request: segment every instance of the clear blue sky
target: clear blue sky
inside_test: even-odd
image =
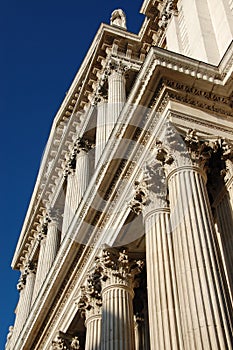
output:
[[[128,30],[137,33],[144,17],[138,13],[143,0],[91,0],[87,1],[73,0],[8,0],[1,3],[0,18],[0,32],[2,52],[0,56],[1,64],[0,102],[1,110],[1,173],[1,190],[0,213],[1,217],[0,254],[0,270],[1,278],[0,301],[0,349],[4,349],[5,340],[8,328],[14,321],[14,309],[17,303],[18,295],[16,286],[19,275],[17,271],[12,271],[10,266],[17,240],[19,236],[35,181],[43,152],[49,133],[52,121],[93,38],[101,22],[109,23],[111,12],[117,8],[121,8],[126,12]]]

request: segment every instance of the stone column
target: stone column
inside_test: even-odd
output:
[[[14,331],[11,342],[14,345],[21,330],[23,326],[24,322],[24,300],[26,277],[24,273],[23,274],[22,272],[17,285],[17,289],[19,292],[19,298],[16,310],[16,314],[14,326]]]
[[[19,280],[17,287],[20,293],[18,305],[17,306],[15,323],[12,343],[16,342],[17,338],[21,331],[28,316],[30,312],[32,300],[34,286],[35,280],[35,272],[34,265],[32,262],[28,262]]]
[[[126,69],[126,66],[124,66],[120,63],[116,62],[111,63],[109,68],[108,87],[108,117],[106,123],[106,139],[108,139],[116,122],[121,111],[125,103],[126,99],[126,83],[124,73]]]
[[[36,272],[35,282],[32,300],[32,304],[34,302],[36,298],[43,283],[44,269],[44,256],[45,252],[46,242],[47,224],[46,226],[44,225],[38,235],[37,239],[39,247],[39,253]]]
[[[67,186],[64,213],[62,229],[62,235],[61,240],[65,236],[70,224],[81,201],[88,184],[90,175],[88,151],[92,148],[92,144],[87,140],[80,138],[75,141],[73,149],[71,153],[70,157],[66,163],[65,174],[67,178]]]
[[[79,139],[77,142],[77,146],[76,167],[76,179],[78,188],[77,199],[77,205],[79,205],[81,201],[89,183],[90,177],[90,171],[89,156],[88,152],[90,151],[93,146],[88,140],[83,139]]]
[[[137,314],[134,319],[135,323],[135,350],[140,350],[145,348],[145,341],[144,323],[145,321],[143,315],[139,315]]]
[[[96,303],[93,303],[90,310],[86,312],[86,323],[85,321],[86,329],[86,337],[85,350],[100,350],[101,348],[101,343],[100,345],[101,339],[101,318],[102,320],[101,313],[99,307]]]
[[[108,139],[109,133],[107,134],[108,126],[107,124],[108,108],[107,100],[103,97],[99,97],[99,100],[97,104],[97,115],[96,134],[96,138],[95,159],[95,166],[96,166],[102,154]]]
[[[13,326],[10,326],[8,331],[7,338],[5,346],[5,350],[9,350],[13,348],[11,346],[13,338],[14,328]]]
[[[66,190],[65,201],[63,219],[62,228],[61,239],[63,239],[65,235],[74,216],[75,212],[77,208],[77,200],[78,186],[75,172],[76,164],[76,159],[77,149],[75,145],[74,145],[73,149],[72,149],[70,154],[67,159],[65,165],[64,173],[64,177],[66,178],[67,185]]]
[[[109,252],[105,251],[101,260],[103,270],[102,271],[102,278],[103,282],[102,289],[102,321],[101,344],[101,350],[135,350],[134,321],[133,317],[134,275],[140,272],[140,261],[134,262],[129,261],[127,253],[124,251],[120,252],[116,257],[112,256]]]
[[[215,210],[218,232],[218,239],[220,252],[223,263],[223,267],[229,292],[229,297],[231,300],[231,304],[233,305],[233,254],[232,255],[233,247],[233,237],[232,233],[233,219],[233,165],[232,161],[233,157],[233,146],[225,140],[219,140],[221,153],[221,158],[215,161],[219,166],[212,176],[212,181],[215,187],[213,185],[213,198],[215,198],[213,205]]]
[[[177,291],[176,278],[174,268],[174,261],[171,232],[170,219],[170,212],[167,202],[167,190],[166,186],[165,175],[159,163],[153,162],[146,168],[144,182],[139,183],[135,189],[135,196],[131,204],[136,200],[140,205],[140,211],[138,207],[136,212],[142,211],[144,219],[145,230],[146,248],[148,305],[150,341],[151,348],[157,350],[168,350],[183,349],[183,344],[182,333],[180,323],[179,305]],[[136,207],[133,204],[132,209]]]
[[[62,230],[62,239],[64,238],[71,222],[73,219],[76,211],[81,201],[88,184],[90,175],[88,151],[92,148],[92,144],[87,140],[79,138],[75,142],[70,156],[66,162],[64,174],[67,178],[67,186],[65,203]]]
[[[178,147],[178,152],[173,148],[174,160],[172,166],[164,163],[168,178],[169,195],[172,221],[172,230],[176,275],[178,286],[179,301],[182,314],[182,326],[184,334],[185,349],[210,349],[232,349],[232,327],[227,308],[223,296],[219,269],[217,265],[215,230],[206,187],[206,176],[203,169],[211,155],[211,145],[206,142],[201,143],[194,134],[194,132],[190,132],[185,138],[187,150],[185,153],[180,152],[179,145],[173,142],[171,135],[167,138],[172,147]],[[185,157],[188,151],[189,158]]]
[[[48,220],[47,229],[47,234],[45,250],[43,262],[44,276],[45,279],[53,263],[58,251],[60,243],[60,237],[59,224],[61,220],[61,214],[59,209],[51,209],[48,211],[48,215],[47,222]]]
[[[32,303],[33,291],[34,291],[35,279],[36,274],[35,273],[35,268],[34,263],[30,262],[28,263],[27,264],[25,269],[26,279],[26,284],[24,294],[24,319],[26,320],[30,312],[31,307]]]
[[[79,310],[81,310],[81,314],[86,318],[85,322],[86,330],[86,335],[85,350],[101,350],[101,322],[102,318],[101,309],[102,304],[101,289],[101,283],[100,279],[101,275],[99,269],[95,268],[94,272],[90,273],[87,279],[87,285],[82,287],[81,288],[81,297],[78,304]]]

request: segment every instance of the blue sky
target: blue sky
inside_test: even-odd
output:
[[[137,33],[144,18],[139,12],[143,0],[91,0],[87,1],[73,0],[8,0],[1,3],[0,18],[0,31],[2,52],[0,56],[1,64],[0,104],[1,108],[1,147],[1,197],[0,206],[1,224],[0,247],[0,269],[1,279],[0,300],[0,349],[4,349],[5,340],[8,328],[14,321],[14,309],[17,303],[18,295],[16,286],[19,275],[17,271],[12,271],[10,266],[16,244],[18,239],[35,182],[42,155],[49,133],[52,121],[84,57],[101,22],[109,23],[111,12],[117,8],[121,8],[126,12],[128,30]]]

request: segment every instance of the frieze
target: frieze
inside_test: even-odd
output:
[[[217,95],[212,92],[202,90],[189,86],[186,85],[179,82],[173,81],[166,79],[164,79],[163,82],[166,86],[170,87],[177,90],[181,90],[187,93],[207,99],[216,102],[225,104],[229,106],[230,106],[231,102],[231,99],[224,96]]]
[[[232,108],[226,109],[219,107],[215,104],[213,103],[211,103],[208,104],[207,98],[205,102],[202,101],[197,99],[192,98],[191,95],[180,95],[171,91],[168,92],[170,98],[176,101],[182,102],[201,109],[210,111],[215,113],[224,115],[229,116],[233,116]]]

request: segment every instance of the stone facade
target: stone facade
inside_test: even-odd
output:
[[[120,9],[113,11],[109,24],[101,25],[54,121],[36,184],[11,266],[22,274],[18,284],[19,296],[14,327],[10,326],[5,350],[56,350],[60,349],[101,350],[202,350],[232,349],[233,332],[233,237],[231,228],[233,223],[233,109],[233,8],[231,0],[144,0],[141,10],[146,18],[138,34],[128,33],[125,13]]]

